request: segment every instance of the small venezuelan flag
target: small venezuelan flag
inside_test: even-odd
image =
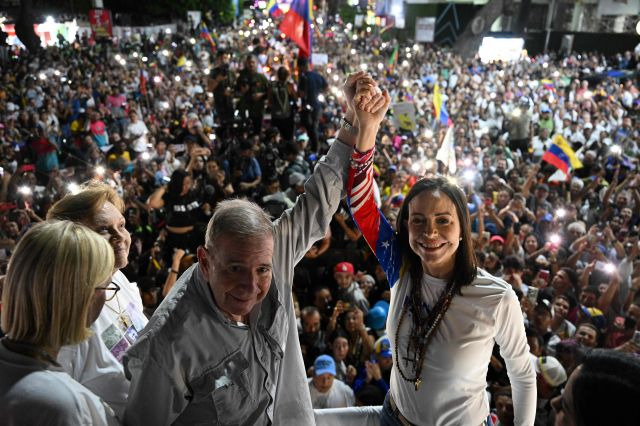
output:
[[[569,168],[577,169],[583,167],[582,163],[577,157],[574,151],[561,134],[556,134],[548,151],[547,150],[541,159],[555,166],[566,174],[568,174]]]

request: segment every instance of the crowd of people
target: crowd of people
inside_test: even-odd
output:
[[[85,295],[76,317],[93,305],[92,337],[72,329],[31,342],[52,361],[110,405],[91,400],[92,411],[140,425],[152,418],[189,425],[211,412],[201,395],[212,377],[217,387],[242,375],[242,385],[232,393],[218,396],[215,414],[240,421],[253,415],[242,406],[249,397],[278,425],[286,406],[274,398],[282,377],[279,365],[299,366],[287,343],[299,341],[310,400],[299,404],[316,408],[383,405],[390,420],[420,424],[424,408],[437,417],[432,423],[559,424],[564,416],[591,420],[579,424],[599,424],[598,407],[624,425],[633,400],[640,353],[640,141],[638,58],[628,51],[612,58],[592,53],[566,56],[544,55],[507,63],[463,59],[432,45],[398,43],[339,22],[328,22],[313,48],[328,54],[326,64],[296,58],[293,46],[279,36],[272,20],[258,14],[241,29],[216,29],[213,44],[193,30],[100,43],[85,38],[28,56],[20,54],[4,62],[0,99],[0,271],[3,276],[15,255],[27,256],[33,243],[80,233],[70,222],[85,225],[109,240],[116,256],[112,259],[87,235],[86,263],[101,255],[118,272],[108,280],[96,269],[85,286],[105,291],[104,309]],[[216,294],[215,287],[231,286],[219,267],[238,251],[250,255],[263,279],[274,277],[274,290],[263,291],[270,307],[251,319],[242,301]],[[206,351],[213,339],[229,353],[247,323],[264,331],[246,367],[237,357],[221,376]],[[35,348],[20,346],[30,328],[43,327],[37,320],[21,329],[6,317],[29,307],[6,304],[31,279],[9,269],[10,291],[3,294],[3,332],[11,337],[7,349],[29,355]],[[446,227],[428,208],[421,223],[415,223],[409,205],[424,189],[431,197],[424,203],[455,215],[458,233],[438,228],[436,239],[412,241],[413,227]],[[328,190],[329,175],[341,171],[344,135],[376,120],[374,137],[359,136],[349,182]],[[558,134],[566,140],[583,164],[556,178],[557,167],[541,159]],[[387,91],[370,95],[369,116],[351,110],[347,76],[360,70],[360,78]],[[238,329],[225,336],[201,324],[197,312],[213,307],[198,303],[208,282],[220,311],[220,322]],[[454,140],[456,169],[434,160],[450,125]],[[451,387],[449,398],[422,404],[433,383]],[[397,103],[412,103],[416,118],[408,125],[393,112]],[[246,236],[264,233],[267,221],[277,219],[273,245]],[[249,207],[231,200],[241,198],[257,203],[267,215],[233,216]],[[437,85],[451,120],[445,124],[434,114]],[[439,265],[439,249],[446,257],[482,268],[465,276],[460,264]],[[391,260],[379,243],[397,234],[399,255]],[[254,226],[233,234],[243,245],[223,233],[244,222]],[[432,291],[416,302],[423,273]],[[374,117],[388,94],[391,115]],[[291,374],[290,394],[300,393],[300,377]],[[179,399],[186,388],[194,391],[191,401]],[[492,414],[475,419],[485,411],[485,390]],[[128,397],[142,409],[125,410]],[[499,309],[490,299],[506,293]],[[13,359],[0,344],[0,360]],[[16,261],[13,268],[39,269]],[[358,195],[358,182],[367,188],[366,196]],[[162,346],[167,349],[163,356],[150,356]],[[367,220],[381,213],[377,227]],[[606,381],[596,373],[606,365]],[[99,376],[111,375],[107,386]]]

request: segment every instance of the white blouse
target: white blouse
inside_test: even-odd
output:
[[[411,363],[405,360],[412,319],[410,308],[406,313],[396,342],[397,329],[404,301],[409,299],[411,286],[408,272],[391,288],[391,302],[387,325],[387,332],[393,350],[394,363],[391,376],[390,391],[402,414],[412,423],[418,425],[479,425],[489,416],[489,405],[486,392],[486,377],[494,342],[498,343],[512,386],[516,425],[534,425],[536,405],[536,378],[529,357],[529,349],[525,334],[523,319],[517,297],[509,284],[478,268],[478,276],[472,285],[462,289],[462,296],[455,295],[449,308],[426,350],[421,375],[421,384],[417,392],[413,383],[404,380],[398,370],[398,362],[407,378],[413,379],[415,375]],[[422,283],[422,298],[428,309],[433,307],[446,286],[446,282],[425,274]]]

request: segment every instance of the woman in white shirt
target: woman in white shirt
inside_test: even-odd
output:
[[[127,266],[131,240],[129,233],[125,227],[124,204],[122,200],[109,185],[95,181],[91,181],[82,186],[79,192],[67,195],[52,206],[47,215],[48,219],[69,220],[88,226],[109,242],[115,257],[112,285],[117,286],[118,291],[111,294],[98,318],[92,325],[93,335],[87,340],[75,345],[67,345],[61,349],[57,360],[63,368],[74,379],[105,400],[119,415],[123,414],[128,394],[129,382],[125,376],[121,361],[125,351],[133,344],[148,321],[143,312],[143,307],[139,291],[135,283],[131,283],[119,269]]]
[[[25,234],[18,245],[10,261],[2,295],[2,328],[7,334],[0,342],[0,418],[3,424],[48,425],[104,425],[119,424],[112,409],[97,396],[70,377],[55,360],[62,345],[81,343],[93,333],[88,327],[96,320],[108,296],[115,288],[111,283],[114,261],[113,251],[107,242],[87,227],[67,221],[39,223]]]
[[[386,272],[391,288],[391,304],[386,328],[393,350],[393,365],[390,387],[382,412],[381,425],[490,425],[488,400],[486,393],[486,376],[494,342],[499,344],[512,383],[516,425],[533,425],[536,405],[535,373],[530,362],[522,315],[517,298],[510,285],[478,268],[473,249],[466,198],[461,189],[444,177],[430,177],[418,181],[406,196],[398,216],[396,233],[375,205],[373,194],[373,156],[377,129],[360,129],[349,175],[348,192],[351,211],[363,234]],[[377,94],[368,87],[360,87],[355,102],[358,121],[362,123],[386,113],[386,108],[370,108],[373,113],[362,110],[368,105],[382,106],[380,99],[387,97],[387,93]]]

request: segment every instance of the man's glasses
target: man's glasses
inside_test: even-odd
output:
[[[96,287],[95,290],[104,290],[106,293],[106,301],[108,301],[113,300],[120,288],[116,283],[112,282],[107,286],[103,287]]]

